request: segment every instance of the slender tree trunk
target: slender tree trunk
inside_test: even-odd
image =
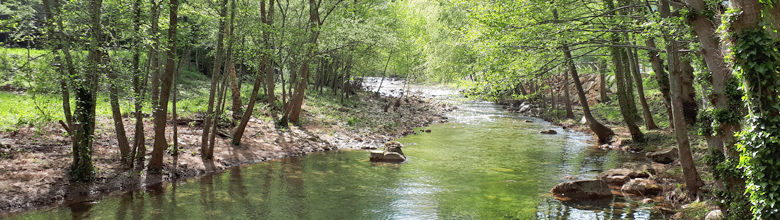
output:
[[[160,14],[159,7],[162,2],[158,0],[151,0],[151,26],[150,31],[152,35],[153,42],[151,50],[149,53],[150,66],[151,84],[151,104],[153,107],[158,105],[160,93],[159,94],[160,84],[160,54],[159,50],[160,46],[159,34],[159,16]],[[157,111],[153,109],[152,112]]]
[[[270,106],[275,106],[275,86],[274,67],[271,59],[271,55],[264,53],[262,62],[265,62],[265,80],[267,91],[267,99]],[[261,16],[262,22],[268,26],[266,27],[273,27],[274,13],[274,0],[269,0],[268,9],[267,7],[268,12],[266,13],[265,1],[261,0]],[[271,31],[267,30],[263,30],[263,42],[267,48],[271,48],[271,39],[270,37]]]
[[[107,73],[110,81],[109,84],[109,92],[111,109],[112,113],[117,140],[120,151],[120,162],[126,167],[131,167],[132,159],[131,150],[125,130],[122,116],[119,102],[119,98],[117,84],[118,78],[116,74],[113,70],[108,69]]]
[[[45,23],[49,38],[48,40],[53,53],[55,61],[58,65],[56,66],[57,72],[59,75],[60,91],[62,99],[62,103],[63,111],[66,122],[66,129],[68,136],[72,136],[73,121],[72,112],[70,106],[70,93],[68,84],[69,76],[73,76],[73,72],[68,73],[70,74],[65,76],[65,69],[73,69],[72,61],[71,61],[63,65],[59,52],[60,50],[69,51],[63,48],[70,46],[62,40],[64,36],[61,34],[62,24],[58,30],[54,23],[61,24],[61,20],[52,13],[51,7],[52,7],[48,0],[42,0],[46,17],[46,21]],[[58,0],[54,0],[55,9],[59,14]],[[66,57],[70,57],[69,52],[67,52]]]
[[[624,68],[629,63],[624,63],[628,54],[624,52],[624,49],[613,47],[612,50],[613,61],[616,67],[615,74],[615,78],[617,86],[617,94],[620,107],[620,111],[627,126],[628,127],[633,141],[638,142],[644,142],[644,135],[634,121],[635,117],[635,113],[631,112],[629,94],[627,90],[627,80],[625,76],[630,74],[630,68]]]
[[[639,115],[635,98],[634,91],[633,78],[631,72],[634,71],[633,68],[630,50],[628,49],[621,49],[622,57],[624,83],[626,90],[623,90],[627,93],[627,97],[626,95],[630,115],[634,118],[635,123],[638,120],[641,124],[642,119]],[[626,34],[626,41],[629,39]]]
[[[176,50],[178,22],[177,16],[178,12],[178,0],[170,0],[170,9],[168,36],[168,41],[167,60],[165,68],[165,73],[161,78],[161,85],[160,90],[159,105],[155,108],[154,115],[155,134],[153,151],[147,169],[150,173],[162,173],[164,152],[168,148],[168,144],[165,135],[168,105],[175,68]]]
[[[236,73],[234,61],[232,54],[232,48],[236,38],[234,34],[233,34],[235,30],[234,23],[236,11],[236,7],[235,0],[233,0],[231,3],[229,39],[228,48],[228,60],[229,60],[226,64],[226,71],[228,74],[230,81],[231,88],[232,108],[232,118],[236,120],[240,119],[242,114],[242,104],[240,86]]]
[[[250,99],[247,108],[244,113],[238,126],[236,127],[231,144],[236,146],[240,145],[246,127],[252,115],[254,106],[257,98],[259,89],[262,85],[262,79],[263,75],[262,73],[267,67],[265,66],[263,61],[259,62],[262,63],[257,74]]]
[[[605,61],[601,61],[598,68],[600,72],[600,85],[599,89],[602,103],[608,102],[610,101],[609,97],[607,93],[607,88],[606,83],[607,85],[606,74],[607,70],[606,66]]]
[[[646,127],[651,130],[656,129],[660,129],[655,123],[651,112],[645,96],[643,84],[641,76],[639,72],[638,58],[637,49],[631,49],[633,54],[632,58],[634,59],[634,65],[632,73],[636,84],[640,102],[641,106],[642,106]]]
[[[563,86],[565,102],[566,114],[566,118],[574,119],[575,117],[573,113],[570,95],[569,82],[569,75],[564,70],[564,80]],[[587,101],[586,104],[584,105],[587,105]]]
[[[214,103],[217,90],[217,85],[220,78],[220,71],[222,64],[224,54],[223,47],[223,43],[226,33],[227,22],[226,17],[228,4],[228,0],[223,0],[221,6],[219,32],[217,42],[217,49],[215,55],[215,60],[212,72],[212,79],[209,96],[209,99],[206,116],[205,116],[201,142],[201,156],[206,159],[212,159],[214,155],[209,152],[210,138],[209,134],[212,126],[212,120],[214,117]]]
[[[664,33],[667,42],[666,50],[670,73],[669,79],[673,117],[672,123],[674,124],[675,134],[679,149],[679,158],[687,188],[691,195],[697,195],[703,183],[695,167],[692,156],[687,129],[683,114],[683,103],[682,94],[683,92],[681,78],[682,71],[681,60],[677,51],[679,47],[677,41],[667,33]],[[669,6],[667,2],[661,1],[660,13],[661,17],[668,18],[671,14],[669,10]]]
[[[590,111],[584,89],[582,88],[582,84],[580,80],[575,66],[571,57],[571,52],[568,46],[564,45],[562,48],[563,52],[568,64],[569,70],[574,81],[575,88],[577,89],[579,99],[582,104],[582,109],[585,117],[591,129],[598,137],[598,142],[604,144],[609,143],[613,136],[614,136],[614,132],[610,129],[597,121],[592,115]]]
[[[670,125],[673,129],[673,120],[672,116],[670,92],[669,81],[669,77],[664,69],[663,65],[663,61],[660,57],[657,52],[648,49],[648,55],[657,80],[659,85],[659,89],[662,94],[665,107],[669,118]],[[651,38],[645,41],[647,47],[653,48],[657,48],[654,40],[655,39]]]
[[[134,100],[135,126],[133,148],[132,146],[130,162],[129,166],[133,167],[135,164],[135,158],[143,158],[145,155],[137,155],[138,149],[145,149],[145,139],[143,110],[143,106],[145,99],[147,77],[143,75],[140,66],[141,47],[139,39],[133,39],[134,47],[134,51],[132,63],[133,81]],[[133,20],[134,24],[134,32],[140,35],[142,0],[136,0],[133,6],[134,14]],[[142,36],[136,36],[136,38],[140,38]]]

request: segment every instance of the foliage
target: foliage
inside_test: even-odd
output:
[[[739,140],[737,147],[741,151],[739,167],[743,169],[745,178],[754,216],[758,219],[775,219],[780,218],[780,211],[776,206],[780,198],[780,169],[776,169],[780,164],[780,95],[780,77],[778,73],[780,69],[780,53],[774,46],[775,40],[765,30],[758,28],[744,30],[734,35],[735,43],[731,47],[732,52],[731,59],[734,59],[736,74],[742,81],[742,88],[745,93],[743,99],[746,103],[750,114],[747,121],[749,127],[738,134]]]

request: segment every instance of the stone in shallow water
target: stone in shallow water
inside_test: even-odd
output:
[[[557,134],[557,131],[553,130],[544,130],[539,132],[541,134]]]
[[[555,196],[570,198],[583,199],[595,199],[611,197],[613,196],[611,191],[609,187],[605,181],[601,180],[582,180],[578,181],[567,182],[561,183],[555,186],[551,191]]]
[[[404,155],[395,152],[377,151],[371,151],[370,154],[370,161],[379,162],[402,162],[406,159]]]

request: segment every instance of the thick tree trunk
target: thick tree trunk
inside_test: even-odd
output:
[[[161,173],[163,168],[163,158],[165,150],[168,148],[168,144],[165,135],[169,97],[171,93],[171,87],[175,70],[176,49],[178,22],[177,16],[178,12],[178,0],[170,0],[170,11],[168,35],[168,41],[169,45],[167,51],[167,60],[165,68],[165,74],[162,75],[161,80],[159,103],[154,112],[154,116],[155,134],[153,151],[147,169],[151,173]]]
[[[564,79],[563,86],[565,102],[566,114],[566,118],[574,119],[575,117],[573,113],[571,102],[569,84],[569,75],[564,70]],[[584,104],[587,105],[587,103]]]
[[[633,141],[638,142],[644,142],[644,135],[636,124],[635,120],[635,114],[631,112],[629,94],[627,90],[627,82],[626,75],[631,74],[626,72],[629,69],[624,67],[629,64],[625,63],[627,55],[622,48],[613,47],[611,52],[612,52],[613,61],[615,66],[615,79],[617,86],[617,95],[621,114],[629,130]]]
[[[657,52],[648,49],[648,55],[657,80],[659,85],[659,89],[662,93],[664,104],[666,108],[668,117],[669,117],[670,127],[673,127],[673,120],[672,116],[670,92],[669,83],[669,77],[664,69],[663,65],[663,61],[660,57]],[[647,47],[653,48],[657,48],[654,40],[655,39],[651,38],[645,41]]]
[[[711,74],[711,79],[712,91],[710,96],[712,105],[717,109],[728,111],[730,107],[729,104],[729,98],[726,94],[726,86],[727,82],[731,76],[731,71],[727,66],[720,48],[719,37],[715,34],[716,28],[713,23],[708,18],[704,17],[705,4],[703,0],[686,0],[687,6],[695,13],[693,18],[689,19],[689,22],[693,28],[698,38],[701,45],[701,51],[706,63],[707,67]],[[740,125],[737,123],[721,123],[719,132],[714,136],[710,147],[722,150],[727,155],[736,155],[736,151],[733,147],[734,138],[733,137],[735,132],[740,130]]]
[[[220,71],[224,57],[223,43],[226,33],[227,22],[226,17],[227,14],[228,0],[223,0],[221,6],[219,32],[217,42],[216,41],[217,47],[214,64],[211,74],[212,74],[212,78],[207,109],[207,113],[204,119],[204,125],[201,140],[201,156],[206,159],[212,159],[213,155],[208,149],[209,147],[210,133],[212,125],[212,120],[214,117],[214,104],[217,91],[217,87],[220,77]]]
[[[631,72],[635,81],[639,98],[643,111],[645,122],[647,129],[659,129],[659,128],[654,121],[645,96],[642,78],[639,72],[639,68],[638,61],[639,61],[637,51],[636,49],[629,49],[633,55],[632,57],[634,61],[633,63],[632,61],[633,67]]]
[[[101,15],[102,0],[94,0],[89,2],[89,11],[91,34],[91,41],[89,46],[88,63],[88,68],[86,72],[78,75],[76,80],[82,82],[77,84],[75,89],[76,95],[76,109],[75,114],[76,124],[74,124],[73,149],[72,148],[73,163],[69,172],[72,178],[79,181],[90,181],[94,175],[93,163],[91,159],[92,153],[92,148],[95,125],[95,111],[96,105],[95,94],[97,90],[100,68],[103,55],[100,46],[102,43],[102,31],[100,15]]]
[[[562,47],[564,55],[566,59],[568,64],[569,70],[574,81],[575,88],[577,89],[579,99],[582,104],[582,109],[585,117],[591,129],[598,137],[598,142],[604,144],[609,143],[614,135],[613,131],[597,121],[592,115],[590,111],[582,84],[580,80],[575,66],[571,57],[571,52],[566,45]]]

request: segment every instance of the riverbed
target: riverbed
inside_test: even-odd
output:
[[[78,218],[101,219],[496,219],[657,219],[650,206],[643,206],[619,196],[601,204],[562,203],[551,196],[549,190],[558,183],[575,179],[591,179],[601,171],[618,167],[625,162],[633,161],[642,156],[618,151],[603,151],[596,148],[589,135],[568,131],[538,119],[505,112],[499,105],[481,101],[457,101],[458,109],[448,114],[449,123],[433,124],[423,129],[431,129],[430,133],[421,132],[398,139],[408,160],[402,163],[377,163],[368,161],[368,152],[361,150],[345,150],[311,153],[304,156],[282,158],[232,169],[188,180],[155,184],[139,190],[53,209],[29,212],[10,217],[17,219],[57,219]],[[440,98],[454,94],[434,90],[420,91]],[[557,135],[539,134],[539,130],[556,129]],[[389,85],[388,90],[399,89]],[[391,81],[390,85],[400,85]]]

